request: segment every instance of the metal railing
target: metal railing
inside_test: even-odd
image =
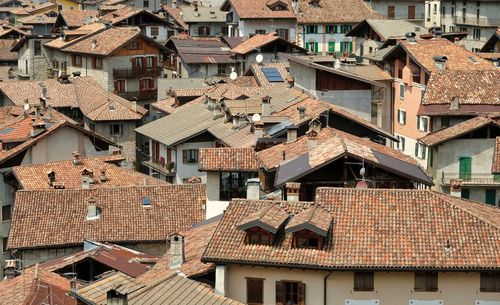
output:
[[[442,185],[450,185],[450,180],[455,179],[462,179],[462,185],[500,185],[500,175],[496,175],[487,173],[458,173],[442,172]]]
[[[113,69],[113,75],[114,79],[134,79],[144,77],[157,77],[161,75],[161,72],[162,68],[160,67],[148,67],[150,68],[146,68],[124,69]]]
[[[500,26],[500,20],[499,18],[475,17],[469,17],[455,16],[454,18],[455,24],[472,25],[489,27],[493,27]]]
[[[149,100],[156,100],[157,96],[157,88],[152,88],[154,89],[148,89],[137,91],[121,92],[117,92],[116,94],[128,100],[146,101]]]

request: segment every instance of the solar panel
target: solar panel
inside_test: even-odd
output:
[[[15,129],[11,127],[9,127],[5,129],[0,131],[0,134],[7,134],[13,131]]]
[[[284,81],[278,70],[275,68],[263,68],[261,69],[264,74],[269,82],[284,82]]]

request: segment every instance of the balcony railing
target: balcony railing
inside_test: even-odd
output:
[[[175,174],[175,164],[172,162],[169,166],[164,160],[160,160],[154,159],[148,156],[149,157],[142,161],[142,164],[149,168],[150,168],[163,174],[169,176],[174,176]]]
[[[117,92],[116,94],[128,100],[146,101],[149,100],[156,100],[157,96],[157,88],[152,88],[154,89],[147,89],[139,91],[123,92]]]
[[[476,185],[500,185],[500,175],[495,175],[487,173],[456,173],[442,172],[442,185],[450,185],[450,179],[462,179],[462,185],[467,185],[471,186]]]
[[[454,16],[455,24],[460,25],[471,25],[489,27],[495,27],[500,26],[500,19],[498,18],[474,17],[470,17]]]
[[[145,77],[157,77],[161,75],[162,68],[160,67],[153,67],[149,68],[145,68],[125,69],[113,69],[113,75],[114,79],[133,79]]]

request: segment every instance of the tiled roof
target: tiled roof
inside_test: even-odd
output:
[[[236,171],[241,172],[245,171],[256,172],[259,167],[253,148],[203,148],[199,150],[199,171]]]
[[[451,70],[492,70],[496,69],[491,62],[489,62],[460,46],[456,45],[448,40],[444,39],[435,39],[422,40],[418,40],[415,42],[410,42],[406,40],[400,42],[400,46],[407,50],[412,58],[419,64],[423,66],[428,71],[435,72],[440,70],[433,59],[434,56],[442,55],[447,57],[446,65],[446,69]],[[386,58],[396,51],[396,47],[383,58]]]
[[[121,272],[116,272],[100,280],[94,282],[86,286],[82,287],[77,290],[77,294],[83,297],[97,305],[107,305],[107,292],[112,289],[116,289],[118,287],[126,287],[131,290],[140,288],[144,286],[144,283],[136,282],[133,277],[127,275]]]
[[[277,32],[273,32],[268,34],[257,34],[245,40],[239,44],[234,48],[232,48],[231,52],[237,54],[244,55],[250,52],[254,52],[256,48],[259,48],[282,38],[275,33]]]
[[[297,18],[299,24],[315,24],[338,23],[358,23],[366,19],[382,19],[383,17],[362,0],[353,0],[349,1],[349,5],[346,5],[346,2],[342,0],[320,0],[318,8],[312,5],[310,0],[299,0],[298,4],[299,6],[299,14]]]
[[[14,81],[0,82],[0,89],[6,97],[16,105],[20,106],[24,106],[24,99],[28,99],[28,102],[33,105],[39,104],[40,92],[40,83],[43,83],[47,89],[48,104],[55,108],[64,107],[80,108],[85,116],[94,121],[129,120],[140,120],[148,111],[140,106],[135,106],[129,101],[111,92],[104,90],[92,77],[76,77],[69,79],[69,83],[62,83],[56,79],[48,79],[41,82],[39,80],[33,81]]]
[[[113,244],[105,244],[94,242],[88,242],[93,244],[92,248],[75,253],[50,260],[40,264],[40,267],[49,271],[56,272],[66,267],[75,265],[80,263],[84,263],[88,260],[92,260],[109,267],[117,271],[122,272],[132,277],[137,277],[151,269],[146,264],[142,264],[141,261],[153,262],[158,260],[158,257],[150,255]]]
[[[197,278],[215,270],[215,264],[201,262],[201,258],[220,221],[221,217],[217,216],[218,217],[211,218],[195,225],[186,231],[179,232],[184,238],[184,261],[179,269],[183,274],[190,278]],[[163,275],[170,273],[175,270],[170,268],[169,259],[169,255],[167,252],[153,267],[152,269],[139,277],[138,280],[142,282],[152,281]]]
[[[51,25],[55,23],[56,19],[56,17],[50,17],[45,14],[46,13],[42,13],[40,14],[34,15],[21,18],[17,19],[17,23],[18,22],[24,25],[35,24],[44,24]]]
[[[422,105],[442,104],[450,104],[453,100],[457,100],[459,105],[500,105],[500,69],[487,71],[477,70],[469,70],[461,71],[451,70],[439,71],[432,73],[427,85],[424,96],[422,101]]]
[[[19,8],[12,12],[16,15],[31,15],[39,11],[44,10],[51,8],[56,8],[56,4],[51,2],[39,3],[34,3],[34,2],[29,6]]]
[[[413,23],[405,20],[397,19],[366,19],[354,27],[351,32],[348,33],[347,36],[353,36],[364,37],[366,31],[372,30],[379,36],[381,41],[386,42],[390,38],[400,37],[404,37],[407,32],[412,32],[416,33],[417,38],[420,34],[428,34],[428,29],[421,26],[417,26]]]
[[[106,162],[107,156],[103,157],[85,158],[80,158],[80,165],[74,165],[72,160],[58,161],[38,164],[24,165],[13,167],[12,169],[23,190],[33,190],[54,189],[48,182],[47,172],[52,171],[55,173],[55,182],[57,186],[63,184],[65,189],[81,189],[82,183],[82,171],[86,169],[94,172],[95,183],[90,188],[108,188],[129,186],[152,185],[163,185],[167,182],[140,173],[130,169],[122,168]],[[106,180],[101,182],[101,170],[105,170]]]
[[[494,152],[493,160],[492,165],[492,173],[495,174],[499,174],[500,172],[500,137],[496,137]]]
[[[97,17],[98,13],[98,11],[94,10],[60,10],[59,14],[69,28],[73,28],[80,27],[84,25],[88,17],[95,18]]]
[[[237,228],[237,224],[253,213],[272,203],[292,215],[296,215],[306,209],[311,207],[311,203],[299,202],[279,202],[244,200],[238,199],[232,201],[226,211],[202,259],[207,262],[243,264],[337,270],[369,269],[392,270],[410,269],[471,270],[500,269],[500,209],[487,205],[427,190],[317,188],[315,204],[329,212],[334,222],[329,231],[322,249],[298,249],[293,247],[293,235],[279,231],[271,246],[245,244],[245,232]]]
[[[182,17],[184,21],[188,24],[194,24],[206,22],[211,23],[221,23],[226,24],[226,18],[227,12],[219,10],[221,9],[215,5],[208,6],[204,5],[199,5],[195,7],[194,5],[184,5],[179,7],[182,9]]]
[[[466,134],[483,127],[492,124],[500,127],[500,124],[489,118],[484,116],[478,116],[462,122],[429,134],[419,139],[419,141],[426,145],[426,146],[431,147],[453,139]]]
[[[273,63],[255,64],[251,64],[250,69],[251,72],[260,86],[269,86],[282,85],[286,80],[289,75],[287,68],[289,67],[289,63],[285,63]],[[275,83],[270,82],[265,75],[262,70],[264,68],[275,68],[283,79],[283,82],[279,82]]]
[[[0,39],[0,61],[17,61],[18,57],[16,52],[11,52],[11,48],[15,45],[16,41],[17,40],[7,39]]]
[[[169,234],[189,228],[192,224],[203,220],[205,216],[205,185],[166,185],[164,186],[147,186],[81,190],[77,189],[65,190],[49,190],[21,191],[17,192],[13,217],[11,227],[8,248],[13,249],[48,247],[57,247],[82,244],[85,239],[117,243],[130,242],[158,242],[165,241]],[[95,200],[95,204],[100,210],[98,219],[87,220],[87,214],[88,200],[91,196]],[[150,203],[145,205],[146,200]]]
[[[312,206],[300,212],[294,216],[286,226],[286,233],[292,233],[306,229],[314,232],[322,236],[326,237],[329,231],[330,227],[332,223],[332,215],[326,210],[316,205],[312,205]]]
[[[10,33],[14,31],[15,32],[19,33],[22,36],[28,35],[29,33],[25,31],[20,29],[19,27],[9,24],[2,24],[0,27],[0,37],[1,37]]]
[[[278,205],[274,203],[271,203],[248,215],[236,224],[238,228],[242,230],[246,230],[255,227],[259,227],[273,234],[275,234],[289,217],[289,214]]]
[[[175,110],[176,99],[172,97],[170,97],[164,100],[160,100],[156,102],[150,104],[152,108],[154,108],[163,112],[167,114],[173,113],[176,109]]]
[[[28,304],[37,305],[58,305],[62,304],[69,305],[76,305],[76,300],[66,295],[66,292],[70,290],[70,281],[52,272],[47,271],[37,266],[34,266],[27,269],[23,270],[22,274],[12,279],[0,281],[0,305],[24,305]],[[39,287],[45,287],[42,289]]]
[[[51,40],[43,45],[50,48],[58,49],[62,49],[66,46],[74,42],[75,39],[92,33],[101,30],[105,28],[105,26],[103,23],[99,23],[95,23],[87,24],[72,30],[63,30],[65,37],[62,36],[58,38]]]
[[[155,19],[162,24],[166,22],[160,18],[152,13],[144,9],[130,6],[125,6],[101,17],[101,20],[105,22],[111,22],[111,24],[115,25],[119,24],[124,21],[139,14],[145,14]]]
[[[296,19],[292,7],[292,0],[281,0],[280,2],[286,4],[286,9],[273,11],[268,5],[269,0],[255,0],[251,1],[245,0],[226,0],[224,4],[222,5],[222,9],[227,10],[229,5],[233,7],[240,19],[265,19],[269,18],[280,19]]]
[[[189,37],[185,35],[179,35],[181,36],[171,37],[167,45],[173,44],[178,54],[184,63],[193,64],[210,64],[229,63],[234,64],[234,58],[231,57],[230,49],[227,44],[218,37]]]
[[[182,10],[179,8],[172,8],[171,5],[164,5],[163,7],[165,10],[174,20],[181,28],[186,29],[188,28],[188,26],[184,21],[182,15]]]

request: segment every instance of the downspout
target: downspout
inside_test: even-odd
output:
[[[327,280],[333,273],[333,271],[331,271],[331,272],[327,274],[324,278],[323,283],[324,281],[324,296],[323,301],[324,299],[324,305],[327,305]]]

